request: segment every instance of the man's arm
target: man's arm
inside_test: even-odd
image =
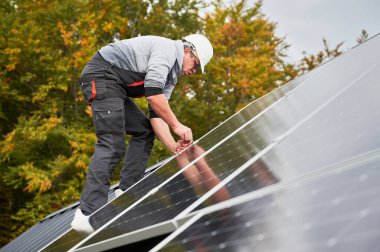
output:
[[[170,132],[169,127],[161,118],[151,118],[150,121],[153,129],[157,137],[171,152],[175,154],[176,150],[176,143],[173,137]]]
[[[185,141],[190,144],[193,140],[192,132],[191,129],[180,123],[170,108],[170,107],[166,99],[165,95],[161,94],[157,94],[159,95],[154,95],[146,97],[148,102],[150,106],[154,111],[167,125],[172,129],[174,133],[180,137],[180,139]],[[170,135],[170,132],[168,128],[167,130]],[[153,117],[150,121],[152,122]],[[157,133],[156,134],[158,137]]]

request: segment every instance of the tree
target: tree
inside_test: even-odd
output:
[[[303,53],[303,57],[297,67],[298,74],[300,75],[305,73],[324,63],[325,62],[330,60],[338,56],[342,53],[343,53],[342,47],[344,43],[345,42],[342,42],[338,43],[335,47],[331,48],[330,48],[329,44],[325,38],[322,38],[324,48],[315,54],[308,54],[305,50]],[[365,29],[363,29],[361,33],[356,39],[356,40],[358,44],[362,43],[368,39],[369,35]]]
[[[325,62],[334,58],[339,55],[343,52],[341,48],[343,44],[343,42],[342,42],[338,44],[332,49],[330,48],[326,39],[322,38],[323,43],[324,47],[323,50],[320,51],[315,54],[309,54],[308,55],[306,51],[303,52],[303,57],[298,65],[298,70],[299,74],[303,74],[311,70]]]
[[[2,165],[1,174],[2,185],[1,190],[10,198],[3,199],[12,214],[8,217],[12,220],[10,227],[12,232],[12,237],[15,237],[48,214],[72,203],[73,199],[79,198],[80,189],[86,174],[87,165],[92,153],[92,146],[95,141],[95,136],[82,128],[64,127],[63,120],[56,117],[45,119],[40,116],[20,117],[16,128],[5,136],[5,140],[0,143],[0,161]]]

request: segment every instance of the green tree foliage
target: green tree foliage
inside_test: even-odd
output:
[[[81,188],[86,175],[87,165],[92,154],[95,141],[95,135],[83,128],[69,127],[64,126],[62,118],[54,117],[44,118],[37,116],[25,117],[21,115],[15,129],[6,135],[5,139],[0,144],[0,160],[2,167],[0,171],[2,182],[2,193],[13,196],[6,199],[9,210],[14,213],[10,217],[12,221],[11,229],[12,236],[16,236],[48,214],[72,203],[73,199],[78,199]]]
[[[304,51],[303,53],[303,57],[298,65],[298,72],[299,74],[303,74],[311,70],[325,62],[334,58],[342,53],[343,51],[341,48],[343,44],[343,42],[340,43],[335,46],[335,48],[330,48],[329,44],[325,38],[322,39],[324,47],[323,50],[320,51],[315,54],[308,54],[308,53]]]
[[[297,67],[296,67],[299,75],[303,74],[328,61],[340,55],[343,51],[342,47],[344,43],[345,42],[342,42],[338,43],[335,47],[331,48],[329,45],[328,41],[324,38],[322,38],[323,44],[323,49],[314,54],[310,54],[305,51],[303,53],[303,57]],[[363,29],[360,34],[356,39],[356,43],[360,44],[367,40],[369,36],[369,35],[365,29]]]

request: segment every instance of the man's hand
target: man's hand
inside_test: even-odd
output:
[[[180,123],[179,122],[179,126],[172,128],[173,132],[178,136],[181,137],[179,138],[185,142],[183,143],[190,144],[193,142],[193,137],[191,129]]]
[[[190,144],[185,142],[184,140],[180,140],[176,142],[173,147],[173,151],[171,151],[175,154],[178,154],[179,153],[188,147]]]

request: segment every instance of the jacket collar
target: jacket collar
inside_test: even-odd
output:
[[[183,62],[184,54],[184,49],[183,42],[180,40],[179,40],[175,41],[175,42],[177,53],[177,61],[179,68],[179,73],[183,72],[182,71]]]

